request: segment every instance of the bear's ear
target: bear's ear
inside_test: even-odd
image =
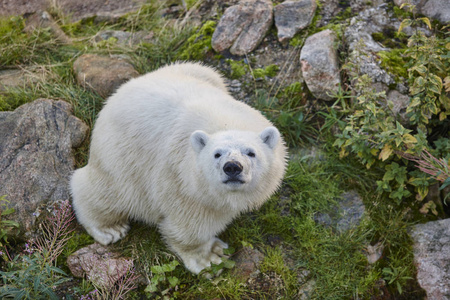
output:
[[[209,139],[209,136],[204,131],[198,130],[192,133],[190,137],[190,141],[192,146],[195,151],[195,152],[199,153],[206,145]]]
[[[276,128],[272,126],[266,128],[261,132],[260,137],[262,139],[263,143],[267,144],[270,147],[268,148],[274,149],[278,142],[280,138],[280,134],[277,128]]]

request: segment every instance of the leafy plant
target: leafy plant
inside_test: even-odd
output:
[[[75,217],[70,205],[68,201],[63,201],[53,214],[46,219],[42,226],[43,231],[42,236],[35,241],[30,243],[26,243],[24,253],[16,256],[7,263],[7,271],[0,271],[4,285],[0,288],[0,296],[4,299],[12,298],[17,299],[59,299],[54,290],[57,286],[69,280],[66,273],[54,265],[67,240],[69,235],[73,231],[71,224]]]
[[[149,294],[154,295],[158,292],[158,298],[165,299],[176,299],[177,297],[176,289],[180,279],[174,276],[169,276],[169,274],[173,272],[179,264],[179,261],[174,260],[169,263],[158,266],[152,266],[151,268],[152,276],[149,284],[144,291]]]
[[[263,78],[267,76],[270,77],[275,77],[279,70],[279,68],[278,66],[273,64],[274,65],[270,65],[264,68],[258,68],[253,70],[252,74],[255,79],[259,78]]]
[[[423,129],[433,115],[438,115],[440,121],[445,120],[450,113],[450,99],[447,95],[443,83],[445,78],[447,78],[450,71],[450,64],[444,51],[449,50],[448,39],[444,40],[436,37],[437,36],[428,37],[421,31],[416,29],[414,33],[408,40],[408,48],[404,53],[411,59],[407,65],[408,69],[408,81],[410,85],[410,92],[412,99],[406,111],[411,114],[410,119],[412,124],[416,124]],[[401,24],[398,30],[399,34],[406,26],[414,26],[422,22],[426,24],[431,30],[431,22],[427,17],[415,18],[409,19],[404,19]],[[414,13],[415,6],[405,3],[400,7],[409,6],[411,12]]]
[[[420,200],[424,199],[428,192],[429,181],[422,176],[417,176],[415,172],[409,171],[407,162],[401,160],[400,152],[415,155],[430,147],[427,140],[429,131],[425,126],[434,115],[439,115],[439,121],[444,121],[449,113],[450,100],[445,94],[443,83],[444,77],[450,71],[450,64],[445,62],[443,51],[445,41],[435,37],[427,38],[417,29],[416,33],[411,36],[408,41],[409,48],[404,52],[407,57],[407,74],[410,85],[411,101],[406,109],[412,126],[401,124],[392,110],[392,103],[387,102],[385,93],[375,91],[370,78],[366,75],[359,76],[358,64],[352,63],[365,54],[361,50],[362,44],[353,51],[344,67],[352,83],[355,95],[350,105],[353,109],[334,144],[341,148],[341,157],[347,156],[351,152],[356,154],[367,168],[374,166],[385,170],[384,176],[377,183],[377,191],[388,193],[389,197],[399,204],[404,199],[412,195],[411,188],[417,193],[416,199]],[[406,19],[400,24],[399,33],[406,26],[415,25],[419,22],[424,22],[431,28],[431,24],[427,18]]]
[[[0,247],[2,248],[6,245],[8,244],[8,234],[15,228],[19,228],[19,224],[17,222],[10,220],[4,220],[5,216],[13,214],[16,210],[13,208],[9,208],[8,205],[9,201],[7,200],[5,195],[0,197]]]
[[[399,153],[403,157],[409,160],[417,163],[416,167],[421,171],[425,173],[430,175],[435,180],[442,182],[442,184],[439,190],[442,190],[448,186],[450,186],[450,166],[448,160],[444,158],[439,159],[435,157],[429,152],[425,148],[419,156],[409,155],[405,153]],[[445,197],[448,198],[449,194]]]
[[[48,263],[42,263],[46,260],[41,253],[36,252],[28,255],[18,255],[8,263],[8,269],[11,271],[0,271],[3,285],[0,289],[0,296],[3,299],[60,299],[56,294],[53,289],[59,285],[69,280],[66,273],[60,269]]]
[[[395,285],[399,293],[401,294],[403,293],[402,284],[403,283],[408,280],[412,279],[412,277],[406,276],[403,274],[407,272],[407,271],[406,267],[386,267],[382,269],[382,272],[383,278],[387,281],[388,285],[396,284]]]

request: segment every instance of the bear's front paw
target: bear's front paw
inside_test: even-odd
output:
[[[109,227],[97,228],[93,227],[87,228],[91,236],[93,236],[96,241],[103,245],[107,245],[116,242],[122,238],[126,235],[130,228],[131,227],[127,224],[119,224]]]
[[[223,249],[227,249],[228,245],[219,239],[217,238],[213,238],[208,242],[203,245],[192,251],[178,253],[182,259],[187,269],[196,274],[199,274],[202,270],[211,266],[211,263],[216,264],[220,264],[223,260],[220,258],[224,256]]]

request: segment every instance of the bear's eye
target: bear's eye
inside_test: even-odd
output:
[[[216,153],[214,156],[216,159],[221,157],[221,154],[220,153]]]
[[[250,152],[249,151],[247,155],[250,157],[255,157],[255,153],[251,151]]]

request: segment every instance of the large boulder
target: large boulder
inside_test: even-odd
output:
[[[101,0],[91,0],[87,1],[83,0],[55,0],[51,1],[47,0],[4,0],[0,2],[0,16],[24,15],[41,11],[56,7],[62,12],[73,22],[94,17],[98,20],[103,21],[113,21],[130,12],[137,11],[141,6],[147,2],[146,0],[123,0],[119,1]]]
[[[278,39],[281,43],[285,44],[297,33],[302,29],[310,25],[316,11],[317,5],[315,0],[301,0],[299,1],[285,1],[274,7],[274,15],[275,25],[278,31]]]
[[[450,1],[446,0],[394,0],[394,3],[400,7],[403,3],[410,3],[416,6],[416,12],[424,15],[430,18],[435,19],[443,23],[447,23],[450,22]],[[404,9],[408,9],[407,7]]]
[[[414,251],[414,261],[417,268],[417,279],[420,286],[426,291],[428,299],[439,300],[446,300],[450,299],[450,219],[441,220],[417,225],[412,228],[411,235],[414,241],[413,249]]]
[[[133,78],[139,76],[139,74],[130,63],[120,58],[99,56],[94,54],[85,54],[81,56],[74,62],[73,67],[78,83],[84,87],[89,89],[97,93],[104,98],[106,98],[112,94],[120,85]]]
[[[330,95],[338,92],[341,83],[339,70],[337,50],[336,48],[337,38],[333,31],[329,30],[324,30],[307,38],[300,54],[301,68],[303,76],[308,88],[315,97],[324,100],[330,100],[333,98]]]
[[[212,37],[212,46],[215,51],[220,52],[229,49],[230,53],[236,55],[244,55],[254,50],[260,43],[271,26],[273,21],[273,9],[271,0],[243,0],[237,5],[232,6],[226,9],[224,14],[218,24]]]
[[[80,146],[86,136],[89,127],[72,114],[72,107],[68,102],[45,99],[39,99],[21,106],[12,112],[0,112],[0,195],[5,195],[10,207],[15,208],[15,213],[9,216],[20,224],[21,232],[28,235],[33,231],[36,219],[35,212],[39,206],[45,202],[54,202],[60,200],[68,200],[70,196],[68,184],[70,175],[73,171],[75,162],[72,152],[73,148]]]

